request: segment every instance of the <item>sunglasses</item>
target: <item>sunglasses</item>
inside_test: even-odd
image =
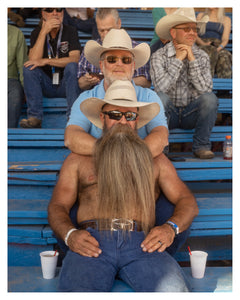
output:
[[[199,33],[199,28],[197,27],[174,27],[174,29],[181,29],[185,31],[183,32],[187,32],[187,33],[191,31],[191,30],[196,33]]]
[[[112,111],[102,111],[103,114],[108,115],[110,119],[119,121],[119,119],[120,121],[123,115],[124,115],[127,121],[136,121],[137,117],[138,117],[138,113],[129,111],[128,112]]]
[[[48,13],[52,13],[55,9],[57,13],[59,13],[63,11],[63,8],[46,8],[42,10]]]
[[[108,56],[104,58],[109,64],[115,64],[119,59],[121,60],[123,64],[131,64],[133,60],[133,58],[131,57],[125,56],[121,57],[110,55],[112,56]]]

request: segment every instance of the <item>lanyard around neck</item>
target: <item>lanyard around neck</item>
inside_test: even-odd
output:
[[[47,42],[48,54],[48,58],[51,59],[53,57],[58,58],[59,56],[59,51],[61,43],[62,34],[63,28],[63,24],[61,24],[61,25],[58,37],[57,44],[56,55],[54,56],[53,50],[52,45],[51,47],[49,40],[50,42],[50,37],[48,33],[47,35]]]

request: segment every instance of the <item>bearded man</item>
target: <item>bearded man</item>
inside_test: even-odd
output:
[[[134,70],[138,69],[145,65],[148,61],[150,56],[150,46],[146,43],[141,43],[133,47],[131,38],[125,30],[112,28],[105,36],[101,45],[96,41],[91,40],[86,43],[84,50],[84,54],[86,58],[91,64],[100,69],[104,76],[104,79],[92,89],[81,93],[72,106],[70,117],[65,131],[64,140],[65,146],[69,148],[72,152],[84,155],[92,155],[96,139],[101,137],[102,131],[87,119],[80,109],[80,104],[88,98],[94,97],[103,99],[108,88],[113,81],[118,80],[132,80],[134,74]],[[141,127],[138,132],[141,138],[145,139],[154,157],[160,154],[168,143],[168,128],[163,105],[157,94],[153,90],[136,85],[133,80],[132,82],[136,92],[138,101],[153,102],[157,102],[161,108],[159,114],[148,123]]]
[[[57,236],[65,242],[69,249],[63,262],[59,284],[60,291],[104,292],[111,291],[116,275],[138,292],[179,292],[188,291],[183,272],[177,262],[165,249],[173,243],[175,235],[186,230],[199,211],[194,197],[187,187],[179,178],[173,166],[163,153],[154,159],[147,145],[138,135],[136,130],[151,120],[159,111],[158,103],[137,102],[135,90],[131,82],[118,80],[111,84],[107,91],[104,99],[92,98],[87,99],[81,103],[81,109],[90,121],[103,130],[103,136],[97,140],[93,157],[71,153],[65,161],[61,170],[59,180],[54,190],[48,211],[50,225]],[[164,193],[170,202],[175,205],[175,210],[170,219],[160,226],[155,226],[155,203],[160,193]],[[77,198],[78,202],[77,223],[76,228],[68,215]]]

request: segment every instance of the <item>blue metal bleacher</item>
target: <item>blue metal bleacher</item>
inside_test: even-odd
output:
[[[126,29],[129,34],[131,38],[139,42],[147,42],[149,45],[154,35],[154,27],[151,10],[126,9],[119,9],[119,15],[121,19],[122,23],[122,28]],[[33,28],[37,26],[40,20],[41,19],[35,18],[30,18],[25,20],[26,27],[22,27],[21,29],[25,36],[26,41],[28,46],[30,45],[30,35]],[[78,30],[78,35],[82,46],[84,46],[87,41],[91,38],[91,34],[86,33]],[[231,33],[228,45],[227,44],[226,49],[232,52],[232,35]],[[226,13],[226,15],[232,18],[232,13]],[[9,19],[9,23],[11,24],[13,23]]]

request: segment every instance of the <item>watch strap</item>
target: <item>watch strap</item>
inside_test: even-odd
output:
[[[175,223],[171,221],[167,221],[166,224],[168,224],[174,231],[176,236],[177,235],[179,234],[179,228]]]

